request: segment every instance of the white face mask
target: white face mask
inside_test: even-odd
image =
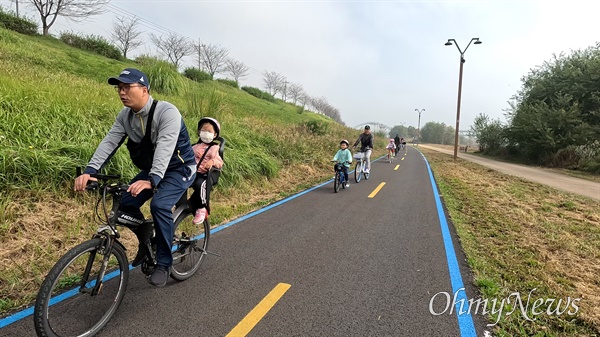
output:
[[[214,138],[214,134],[208,131],[200,131],[199,135],[202,142],[207,143],[208,143],[212,142]]]

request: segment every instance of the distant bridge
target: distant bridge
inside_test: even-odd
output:
[[[393,128],[382,123],[376,122],[365,122],[354,126],[356,127],[353,128],[362,130],[363,129],[365,125],[370,125],[371,127],[372,132],[382,132],[386,134],[388,134],[391,130]],[[473,137],[473,136],[470,129],[468,130],[459,130],[459,135],[467,137]]]
[[[369,125],[371,128],[372,132],[382,132],[387,134],[393,128],[384,124],[376,122],[365,122],[353,127],[356,129],[364,129],[364,125]]]

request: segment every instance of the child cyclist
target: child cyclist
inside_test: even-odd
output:
[[[216,119],[208,117],[202,117],[198,124],[198,134],[200,138],[197,144],[192,146],[197,164],[197,173],[196,178],[192,186],[194,190],[190,199],[190,205],[192,209],[196,210],[193,220],[193,224],[199,224],[203,222],[210,211],[207,207],[209,199],[210,190],[207,192],[207,186],[208,172],[212,167],[219,168],[223,167],[223,161],[218,152],[219,146],[213,140],[220,135],[220,124]]]
[[[389,141],[389,143],[386,148],[388,151],[388,159],[395,156],[396,147],[395,140],[392,138],[390,138]]]
[[[345,187],[349,187],[348,178],[348,169],[352,161],[352,153],[348,148],[349,144],[347,140],[343,139],[340,143],[340,151],[339,149],[332,160],[338,162],[334,165],[341,165],[342,171],[344,175],[345,183]]]

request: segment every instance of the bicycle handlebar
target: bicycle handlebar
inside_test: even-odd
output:
[[[119,175],[107,175],[95,173],[96,174],[90,174],[90,177],[105,181],[112,180],[120,179],[122,177]]]

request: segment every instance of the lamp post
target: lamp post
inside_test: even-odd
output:
[[[419,115],[418,124],[418,128],[417,143],[417,147],[420,142],[420,123],[421,113],[425,111],[425,109],[420,109],[422,110],[416,109],[414,110],[417,111]]]
[[[465,62],[464,55],[469,47],[473,41],[475,45],[483,43],[477,38],[472,38],[467,46],[463,52],[459,46],[455,39],[449,39],[444,45],[449,46],[455,44],[460,53],[460,60],[459,83],[458,90],[457,109],[456,124],[455,131],[454,154],[454,160],[456,161],[457,157],[458,147],[459,128],[460,112],[461,99],[462,83],[463,65]]]

